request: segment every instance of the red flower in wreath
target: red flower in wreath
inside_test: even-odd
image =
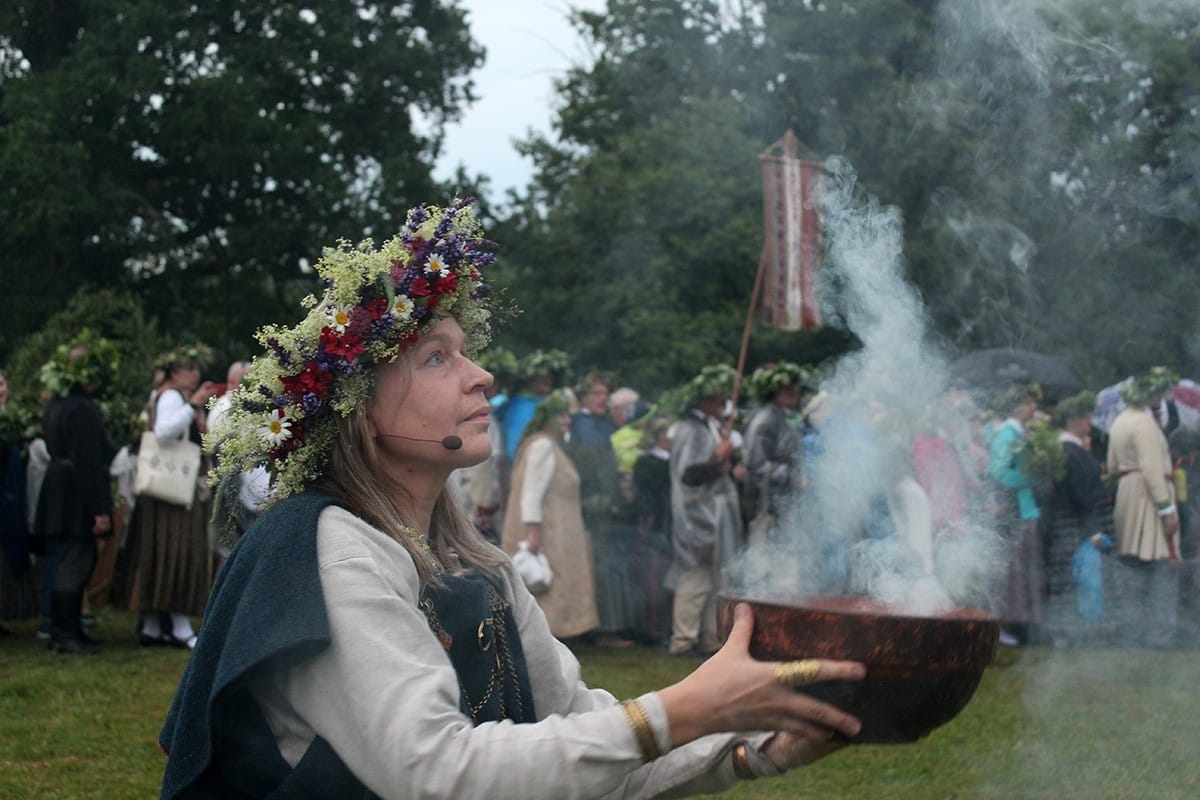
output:
[[[434,284],[433,291],[436,294],[447,294],[456,291],[458,278],[456,273],[449,273]]]
[[[281,376],[280,379],[287,394],[294,398],[301,398],[306,394],[312,394],[318,397],[325,397],[334,374],[319,368],[315,362],[309,362],[301,372],[293,376]]]
[[[332,328],[326,327],[321,330],[320,342],[323,349],[327,354],[340,356],[348,362],[353,362],[365,349],[361,337],[348,331],[340,337]]]

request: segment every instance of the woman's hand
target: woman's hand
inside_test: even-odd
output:
[[[188,402],[199,410],[203,409],[205,405],[216,393],[216,385],[211,381],[204,381],[192,394]]]
[[[828,732],[823,738],[793,734],[788,732],[780,732],[771,737],[761,748],[761,752],[773,765],[782,770],[808,765],[846,746],[848,742],[835,740]]]
[[[542,527],[541,523],[529,522],[525,522],[525,540],[528,546],[529,551],[536,555],[541,550],[541,537]]]
[[[685,679],[658,692],[670,719],[672,746],[680,745],[710,733],[742,731],[778,731],[770,758],[781,768],[814,760],[837,748],[830,740],[835,731],[852,738],[862,727],[857,719],[798,690],[781,685],[776,678],[777,662],[759,662],[749,656],[748,649],[754,622],[750,606],[739,603],[734,610],[734,625],[723,648]],[[814,682],[841,680],[861,680],[867,673],[862,663],[815,659],[818,669]]]

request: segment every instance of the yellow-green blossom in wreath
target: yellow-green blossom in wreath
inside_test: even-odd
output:
[[[300,492],[321,474],[328,459],[335,430],[335,415],[346,416],[373,392],[374,366],[391,362],[417,340],[422,330],[438,318],[453,317],[467,334],[469,352],[478,352],[488,341],[494,305],[482,272],[494,262],[493,245],[485,239],[468,201],[455,201],[447,207],[419,206],[411,209],[400,233],[376,248],[370,238],[355,246],[344,240],[326,251],[314,267],[327,286],[321,298],[306,297],[307,316],[296,327],[265,326],[255,336],[266,352],[255,359],[241,386],[235,390],[227,425],[204,443],[210,451],[219,450],[219,460],[210,477],[214,483],[263,464],[269,469],[276,498]]]

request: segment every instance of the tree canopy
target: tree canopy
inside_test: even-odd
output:
[[[167,327],[192,331],[219,348],[244,348],[254,328],[293,306],[312,284],[305,266],[336,240],[391,235],[409,206],[442,194],[430,175],[444,128],[473,96],[469,74],[484,58],[455,0],[314,0],[302,4],[228,0],[15,0],[0,8],[0,252],[10,301],[0,358],[79,287],[125,287],[136,291],[150,312],[172,318]]]
[[[1200,111],[1200,7],[1179,1],[1112,8],[1100,2],[1018,3],[882,0],[812,3],[789,0],[610,0],[604,14],[576,13],[575,24],[595,56],[561,80],[554,137],[531,137],[523,146],[538,168],[534,181],[515,201],[503,235],[515,293],[534,313],[511,332],[518,342],[548,337],[596,366],[622,369],[650,385],[676,382],[709,360],[735,356],[761,241],[760,187],[755,156],[790,127],[818,158],[837,156],[852,163],[864,188],[903,215],[907,278],[926,303],[932,333],[950,352],[1018,345],[1061,355],[1092,383],[1112,380],[1156,362],[1196,367],[1190,311],[1200,298],[1196,281]],[[851,340],[759,331],[753,356],[816,360]]]
[[[500,343],[519,353],[552,346],[574,354],[577,367],[612,370],[649,392],[679,383],[705,364],[735,358],[762,241],[759,154],[791,128],[815,157],[851,163],[862,188],[904,220],[904,276],[925,303],[931,336],[949,353],[1009,345],[1055,353],[1094,387],[1160,362],[1195,375],[1200,365],[1192,312],[1200,298],[1200,6],[1189,0],[1112,5],[1098,0],[824,0],[609,0],[602,12],[574,11],[571,18],[590,56],[557,81],[553,131],[518,143],[536,169],[531,184],[484,213],[502,258],[496,279],[526,311],[501,333]],[[80,288],[113,287],[135,292],[168,339],[200,339],[237,356],[255,326],[290,315],[313,281],[306,264],[335,239],[390,234],[407,206],[486,186],[486,177],[458,175],[450,186],[436,186],[430,172],[444,128],[471,98],[470,72],[483,58],[456,1],[262,3],[226,0],[198,4],[167,0],[18,0],[0,7],[0,257],[11,299],[0,359]],[[835,324],[819,332],[755,331],[749,365],[776,358],[815,363],[855,345],[853,335],[837,326],[837,291],[824,296]]]

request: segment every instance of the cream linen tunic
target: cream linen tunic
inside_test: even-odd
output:
[[[545,615],[551,632],[555,637],[566,638],[581,635],[595,629],[599,623],[596,597],[592,539],[584,524],[581,510],[578,472],[565,451],[546,433],[536,433],[520,446],[513,469],[509,503],[502,534],[501,547],[511,556],[518,550],[520,542],[525,539],[525,523],[542,523],[541,547],[555,577],[548,590],[537,596],[537,603]]]
[[[1158,508],[1175,500],[1171,478],[1172,466],[1168,444],[1160,426],[1150,411],[1141,407],[1127,407],[1118,415],[1111,428],[1107,459],[1108,474],[1118,478],[1113,514],[1118,555],[1134,556],[1144,561],[1164,560],[1171,556]],[[1178,554],[1179,539],[1173,538],[1171,545]]]
[[[735,783],[729,752],[738,739],[731,735],[707,736],[645,765],[623,711],[609,693],[585,687],[572,652],[551,636],[543,614],[510,567],[505,577],[505,595],[513,610],[527,662],[538,719],[537,723],[486,722],[476,726],[460,712],[457,675],[417,605],[419,592],[416,570],[404,547],[343,509],[332,505],[321,513],[318,526],[318,561],[332,637],[331,647],[298,666],[256,678],[252,688],[285,759],[295,766],[316,734],[320,734],[368,789],[384,798],[559,800],[578,798],[681,796],[722,790]],[[668,721],[656,694],[641,697],[662,750],[667,751]],[[768,734],[745,737],[758,747]],[[767,773],[771,766],[755,759],[756,770]]]

